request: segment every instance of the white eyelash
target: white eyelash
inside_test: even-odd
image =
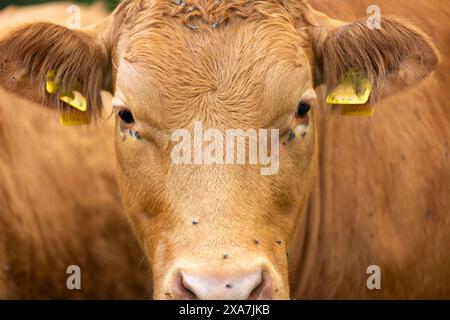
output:
[[[121,108],[125,105],[123,101],[119,98],[117,97],[113,97],[112,102],[112,108],[114,109]]]
[[[301,101],[309,102],[313,104],[313,106],[315,101],[316,101],[317,96],[314,89],[307,89],[309,90],[305,91],[302,97]]]

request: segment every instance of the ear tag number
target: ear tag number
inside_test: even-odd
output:
[[[63,111],[60,116],[60,123],[65,126],[76,126],[90,123],[90,119],[88,115],[84,112],[72,109],[72,110],[67,111]]]
[[[342,105],[340,110],[340,114],[346,116],[373,116],[375,110],[375,106],[361,105]]]
[[[340,111],[341,115],[354,116],[372,116],[375,108],[373,106],[367,105],[372,89],[372,85],[365,75],[360,72],[353,71],[347,73],[343,78],[342,82],[336,86],[336,88],[327,96],[326,103],[334,105],[340,105],[341,107]]]
[[[63,111],[60,116],[60,121],[62,125],[68,126],[81,125],[90,123],[90,119],[89,115],[85,113],[87,110],[87,103],[86,98],[78,91],[82,85],[77,82],[73,91],[66,92],[60,95],[58,98],[76,110]],[[47,74],[46,87],[46,91],[51,94],[54,94],[58,92],[60,88],[54,80],[56,76],[56,70],[50,70]]]

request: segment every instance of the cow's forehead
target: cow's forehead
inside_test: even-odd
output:
[[[311,56],[305,36],[287,19],[264,17],[254,18],[237,18],[221,25],[212,27],[208,25],[193,30],[185,21],[172,16],[154,17],[148,12],[144,23],[138,23],[135,28],[130,30],[123,56],[123,65],[126,70],[118,73],[118,88],[126,90],[128,95],[141,107],[151,106],[153,115],[161,119],[166,115],[171,115],[163,121],[169,125],[171,120],[174,126],[181,126],[183,121],[190,121],[188,114],[193,118],[209,120],[219,117],[228,121],[227,125],[238,125],[243,122],[257,126],[264,126],[281,113],[289,111],[298,101],[302,93],[311,83],[310,60]]]

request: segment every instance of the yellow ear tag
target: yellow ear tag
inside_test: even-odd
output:
[[[76,110],[69,110],[71,111],[62,112],[60,116],[60,123],[65,126],[74,126],[88,124],[90,123],[90,119],[87,113]]]
[[[87,113],[85,113],[87,109],[87,104],[86,100],[82,94],[76,91],[73,91],[60,96],[60,100],[61,100],[77,110],[71,110],[68,112],[63,112],[61,115],[60,120],[62,124],[67,126],[80,125],[86,124],[90,123],[90,119]]]
[[[60,96],[60,100],[68,104],[74,108],[79,110],[80,111],[85,112],[87,109],[87,104],[86,100],[82,94],[77,91],[71,91],[73,92],[66,93]]]
[[[346,116],[373,116],[375,110],[375,106],[363,105],[342,105],[340,110],[340,114]]]
[[[56,73],[54,70],[50,70],[47,74],[46,87],[46,91],[51,94],[56,93],[58,90],[59,89],[57,84],[54,81],[55,75],[56,77]]]
[[[362,92],[358,94],[356,93],[355,88],[352,84],[344,83],[338,85],[327,97],[326,101],[328,104],[349,105],[361,105],[367,103],[371,92],[371,86],[368,80],[365,80],[362,86]]]
[[[87,103],[86,99],[79,91],[81,87],[81,83],[76,82],[72,90],[74,91],[67,92],[59,96],[59,99],[75,109],[73,110],[63,111],[60,116],[60,120],[61,124],[68,126],[81,125],[90,123],[90,119],[89,115],[85,113],[87,110]],[[46,91],[51,94],[58,93],[59,87],[54,80],[56,76],[56,70],[49,70],[47,74],[46,85]]]
[[[328,104],[341,105],[340,113],[343,115],[354,116],[372,116],[375,108],[373,106],[365,105],[368,101],[372,90],[372,86],[369,80],[362,73],[353,71],[345,75],[342,81],[327,97],[326,101]]]

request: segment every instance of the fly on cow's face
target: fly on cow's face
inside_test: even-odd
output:
[[[288,142],[292,142],[296,137],[296,136],[293,130],[289,130],[288,137],[287,143]]]

